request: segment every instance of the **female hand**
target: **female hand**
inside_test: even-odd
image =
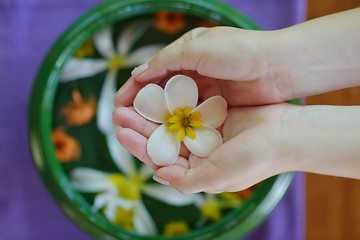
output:
[[[145,85],[151,82],[162,84],[172,75],[180,73],[188,75],[196,80],[199,87],[202,100],[214,95],[222,95],[227,101],[229,106],[245,106],[277,103],[292,99],[359,85],[360,61],[360,49],[358,45],[360,38],[359,29],[357,25],[360,19],[360,9],[354,9],[313,20],[284,29],[273,31],[260,31],[246,30],[230,27],[198,28],[189,32],[162,50],[147,63],[136,68],[132,74],[132,78],[119,90],[114,102],[116,106],[130,106],[138,91]]]
[[[207,158],[200,158],[190,154],[184,149],[182,149],[180,156],[174,165],[159,168],[151,160],[146,151],[147,139],[158,125],[146,120],[132,110],[124,107],[116,109],[114,116],[114,123],[123,126],[118,130],[117,135],[118,141],[135,156],[146,164],[152,167],[155,171],[155,175],[154,179],[164,184],[170,184],[183,193],[191,193],[203,191],[213,193],[228,191],[238,191],[244,189],[269,177],[292,169],[291,162],[287,162],[283,161],[282,150],[283,139],[282,130],[282,115],[285,109],[295,107],[289,104],[276,104],[271,106],[259,107],[229,108],[228,117],[223,126],[222,131],[224,143]]]
[[[280,84],[284,85],[287,80],[286,69],[280,63],[277,67],[273,58],[270,64],[267,57],[272,49],[271,44],[272,32],[252,31],[229,27],[217,27],[213,28],[198,28],[189,32],[162,50],[147,63],[135,69],[127,83],[120,89],[115,99],[115,106],[130,106],[135,96],[142,86],[154,81],[162,86],[171,75],[182,74],[192,77],[196,82],[199,88],[200,101],[215,95],[221,95],[226,99],[229,106],[238,106],[268,104],[282,102],[287,99],[287,93],[281,93],[278,88]],[[277,71],[277,75],[272,72],[268,70]],[[290,93],[292,89],[287,89]]]

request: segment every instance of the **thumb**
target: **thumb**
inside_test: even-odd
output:
[[[182,193],[187,194],[191,194],[204,191],[210,193],[216,193],[221,192],[224,187],[221,185],[221,181],[218,181],[221,175],[221,171],[214,165],[208,159],[204,159],[199,165],[194,168],[189,169],[183,166],[175,165],[168,166],[159,168],[155,173],[155,176],[165,180]]]

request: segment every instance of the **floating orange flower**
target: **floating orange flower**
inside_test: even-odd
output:
[[[173,34],[178,32],[184,29],[186,25],[185,19],[183,14],[182,13],[172,12],[159,12],[155,14],[155,27],[160,30],[170,34]]]
[[[235,193],[240,196],[240,197],[244,199],[248,199],[251,195],[252,194],[252,190],[249,188],[243,190]]]
[[[95,116],[96,112],[96,104],[95,99],[91,98],[87,100],[84,100],[78,90],[73,90],[72,95],[72,102],[71,102],[63,108],[62,113],[65,116],[67,124],[72,126],[73,125],[82,125],[87,123],[91,121],[91,119]]]
[[[78,159],[79,158],[81,153],[80,146],[79,142],[74,138],[66,134],[64,130],[60,128],[57,128],[53,130],[52,135],[52,140],[55,150],[56,157],[57,157],[60,162],[65,163],[73,161]]]
[[[252,186],[241,191],[235,193],[238,195],[242,198],[244,199],[248,199],[252,194],[254,190],[258,184],[256,184]]]
[[[218,24],[214,22],[207,20],[201,20],[198,22],[198,26],[203,27],[213,27],[218,26]]]

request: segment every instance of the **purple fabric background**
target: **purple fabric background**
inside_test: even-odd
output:
[[[4,240],[75,239],[91,239],[77,227],[54,203],[41,181],[32,162],[27,135],[27,106],[33,80],[39,65],[54,41],[67,26],[85,11],[101,1],[99,0],[0,0],[0,137],[0,238]],[[302,174],[297,174],[295,179],[287,193],[265,222],[245,239],[276,240],[303,240],[305,231],[304,226],[304,183]],[[277,29],[292,25],[304,20],[306,9],[306,0],[255,0],[243,1],[227,0],[223,1],[232,4],[255,21],[265,29]]]

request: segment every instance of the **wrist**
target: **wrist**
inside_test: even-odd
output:
[[[360,19],[360,9],[353,10],[344,12],[323,17],[309,21],[287,28],[275,31],[274,37],[274,41],[269,43],[273,45],[272,54],[276,54],[273,75],[279,87],[279,92],[284,92],[286,99],[296,98],[319,94],[339,89],[357,86],[360,86],[360,49],[357,44],[360,40],[360,32],[356,26],[357,23]],[[284,88],[291,88],[291,92],[284,90]]]
[[[264,32],[265,36],[263,38],[263,50],[267,64],[267,70],[265,78],[273,84],[281,98],[285,101],[293,99],[298,97],[300,97],[296,95],[295,89],[293,89],[292,75],[292,71],[291,64],[288,63],[289,59],[289,55],[287,43],[283,42],[284,34],[282,30],[276,30],[272,31]]]
[[[360,107],[318,106],[297,106],[288,109],[284,114],[284,121],[282,133],[283,138],[282,155],[292,171],[302,171],[347,177],[360,178],[360,165],[358,159],[360,155],[360,145],[358,139],[360,139]]]

